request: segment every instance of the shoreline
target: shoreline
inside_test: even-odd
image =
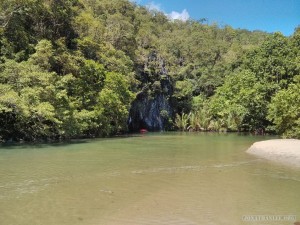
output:
[[[263,141],[256,142],[246,151],[247,153],[267,160],[276,162],[287,166],[296,167],[300,168],[300,140],[296,139],[275,139],[271,140]]]

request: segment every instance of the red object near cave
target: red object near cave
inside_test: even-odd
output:
[[[147,133],[149,131],[146,129],[140,129],[140,133]]]

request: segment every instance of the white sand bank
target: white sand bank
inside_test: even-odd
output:
[[[300,140],[294,139],[273,139],[275,140],[270,140],[257,142],[252,145],[247,151],[247,153],[252,154],[265,159],[278,162],[287,165],[296,167],[300,167]]]

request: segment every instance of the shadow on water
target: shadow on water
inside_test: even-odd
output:
[[[141,137],[144,135],[138,134],[126,134],[122,135],[118,135],[106,138],[96,138],[76,139],[70,139],[64,140],[50,141],[30,142],[10,142],[0,143],[0,150],[4,150],[3,149],[7,150],[20,149],[24,149],[29,148],[27,149],[38,148],[59,147],[69,146],[72,145],[85,144],[90,143],[95,141],[100,142],[100,141],[115,140],[123,139],[128,138]]]
[[[181,136],[189,136],[193,135],[198,136],[198,135],[205,136],[227,136],[231,137],[239,136],[243,136],[248,138],[251,137],[256,138],[257,136],[250,133],[228,133],[206,132],[149,132],[145,133],[132,133],[117,135],[111,137],[103,138],[92,138],[72,139],[52,141],[27,142],[12,142],[0,143],[0,150],[26,149],[31,149],[33,148],[40,149],[52,147],[62,147],[74,145],[85,144],[91,143],[96,141],[97,142],[112,140],[116,140],[132,138],[145,137],[157,137],[161,135],[165,136],[171,135],[171,136],[175,134]],[[262,139],[267,138],[274,138],[274,136],[264,135],[265,136],[260,136]]]
[[[85,144],[89,142],[91,140],[85,139],[81,139],[79,140],[70,140],[50,142],[44,141],[46,142],[37,142],[39,143],[34,142],[30,143],[31,142],[9,142],[0,144],[0,151],[3,147],[6,150],[20,149],[24,149],[28,148],[32,149],[33,148],[47,148],[50,146],[57,147],[70,145],[77,144]]]

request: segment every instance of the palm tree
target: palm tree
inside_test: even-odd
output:
[[[206,108],[202,108],[199,112],[200,125],[201,129],[205,130],[206,132],[209,128],[210,123],[211,119],[211,116],[210,111]]]
[[[191,114],[190,112],[189,124],[190,124],[187,129],[190,131],[199,131],[201,129],[200,120],[199,112],[192,112]]]
[[[175,125],[178,129],[182,131],[186,131],[189,124],[189,118],[191,113],[189,114],[182,113],[181,117],[179,114],[176,114],[175,123]]]

